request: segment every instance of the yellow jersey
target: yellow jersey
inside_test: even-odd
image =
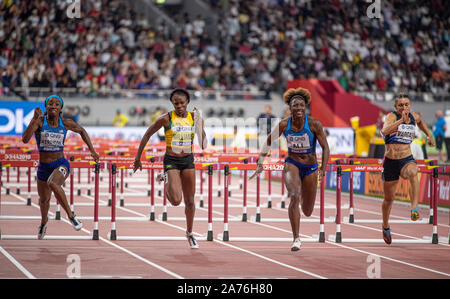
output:
[[[172,149],[180,150],[180,152],[185,152],[185,150],[192,153],[192,145],[194,141],[195,133],[194,121],[191,112],[187,112],[187,116],[184,118],[178,117],[174,111],[168,112],[170,123],[169,121],[169,126],[165,128],[165,137],[166,145],[172,147]]]

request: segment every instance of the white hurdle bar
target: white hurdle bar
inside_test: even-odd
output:
[[[332,165],[332,171],[337,171],[336,182],[336,204],[337,208],[336,223],[336,232],[334,237],[329,237],[328,240],[338,243],[345,242],[355,242],[370,243],[385,242],[382,238],[378,239],[356,238],[342,238],[341,225],[341,186],[342,166],[336,165]],[[433,183],[434,188],[433,205],[434,212],[433,223],[433,229],[431,238],[423,239],[404,239],[396,240],[397,243],[403,242],[404,243],[427,243],[438,244],[437,223],[437,184]],[[374,171],[376,172],[381,171],[381,166],[372,166],[366,165],[364,166],[358,165],[358,171]],[[438,172],[438,168],[433,168],[431,172],[429,168],[419,167],[419,171],[426,173],[432,173],[432,179],[434,182],[437,178]],[[427,219],[423,219],[418,221],[412,221],[394,220],[389,222],[396,223],[428,223]],[[345,165],[346,171],[352,171],[355,169],[355,165]],[[376,223],[379,221],[374,221],[370,223]],[[361,222],[365,222],[367,220],[361,220]]]
[[[75,240],[88,239],[99,240],[98,222],[98,207],[99,197],[98,193],[99,189],[99,179],[100,165],[93,162],[84,162],[80,161],[74,162],[71,158],[71,169],[92,168],[94,163],[95,179],[94,211],[94,229],[91,235],[84,236],[74,235],[73,236],[69,235],[62,236],[54,235],[48,235],[44,236],[44,239],[53,240]],[[1,184],[1,173],[3,167],[28,167],[29,171],[28,174],[28,180],[30,185],[30,168],[38,164],[38,161],[32,160],[27,160],[23,161],[17,160],[13,160],[9,161],[0,161],[0,186]],[[6,239],[10,240],[14,239],[19,240],[33,240],[37,239],[37,235],[7,235],[0,235],[0,239]],[[0,219],[7,220],[35,220],[42,218],[39,216],[12,216],[2,215]],[[57,204],[57,210],[54,219],[59,220],[60,218],[60,208]],[[73,192],[73,180],[71,180],[71,191]],[[31,204],[31,200],[27,198],[27,203]],[[71,196],[73,199],[73,194]],[[30,190],[29,186],[28,190]]]

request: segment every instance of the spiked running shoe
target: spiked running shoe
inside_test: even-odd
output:
[[[411,210],[411,220],[413,221],[417,221],[419,218],[419,214],[417,206],[416,208]]]
[[[291,247],[291,251],[296,251],[300,250],[301,246],[301,242],[300,238],[296,238],[294,242]]]
[[[390,229],[391,228],[384,229],[386,228],[382,227],[383,233],[383,238],[386,244],[390,245],[392,242],[391,234]]]
[[[47,224],[42,224],[39,226],[37,238],[40,240],[42,240],[44,237],[46,233]]]
[[[196,239],[195,238],[192,233],[190,233],[186,232],[186,237],[189,243],[191,249],[198,249],[199,247],[199,246]]]
[[[75,230],[79,231],[82,227],[83,226],[82,222],[81,222],[77,219],[75,215],[73,217],[69,217],[69,219]]]

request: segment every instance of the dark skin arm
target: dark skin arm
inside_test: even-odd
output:
[[[89,136],[83,127],[78,124],[72,120],[70,119],[62,119],[63,123],[67,130],[70,130],[76,133],[80,134],[81,137],[88,147],[95,162],[98,163],[99,161],[99,156],[97,152],[95,150],[93,146]]]
[[[267,138],[266,142],[262,148],[260,154],[260,156],[258,160],[257,168],[254,174],[250,176],[249,180],[260,174],[263,170],[263,163],[264,159],[268,154],[269,153],[272,139],[275,140],[279,138],[286,128],[288,123],[289,118],[285,118],[287,119],[284,119],[275,127],[271,133]]]
[[[322,148],[322,165],[320,169],[320,174],[322,178],[325,175],[327,164],[329,157],[330,152],[325,132],[324,131],[322,125],[318,120],[313,117],[309,117],[310,123],[310,128],[312,132],[316,135],[317,140]]]
[[[140,160],[143,151],[151,136],[155,133],[162,127],[167,127],[169,124],[169,117],[167,113],[165,113],[157,118],[157,120],[148,128],[146,132],[142,138],[135,158],[133,171],[136,172],[138,168],[142,171],[142,165]]]
[[[22,136],[22,140],[24,143],[28,143],[31,138],[36,131],[40,130],[40,127],[41,129],[43,123],[44,117],[42,114],[42,110],[38,106],[34,111],[34,116],[25,130]]]

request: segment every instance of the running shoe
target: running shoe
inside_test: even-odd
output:
[[[189,243],[191,249],[198,249],[199,247],[197,241],[193,235],[192,233],[188,233],[186,230],[186,237]]]
[[[46,224],[42,224],[40,225],[38,230],[38,234],[37,238],[40,240],[42,240],[44,237],[46,233],[47,223]]]
[[[79,231],[82,227],[83,226],[82,222],[81,222],[77,219],[75,215],[73,217],[69,217],[69,219],[73,226],[75,230]]]
[[[291,247],[291,251],[296,251],[300,250],[301,246],[301,242],[300,238],[296,238],[294,242]]]
[[[383,238],[386,244],[391,244],[392,240],[390,230],[390,228],[384,229],[386,228],[382,227],[383,233]]]
[[[418,220],[419,218],[419,214],[417,206],[416,208],[411,210],[411,220],[414,221]]]

